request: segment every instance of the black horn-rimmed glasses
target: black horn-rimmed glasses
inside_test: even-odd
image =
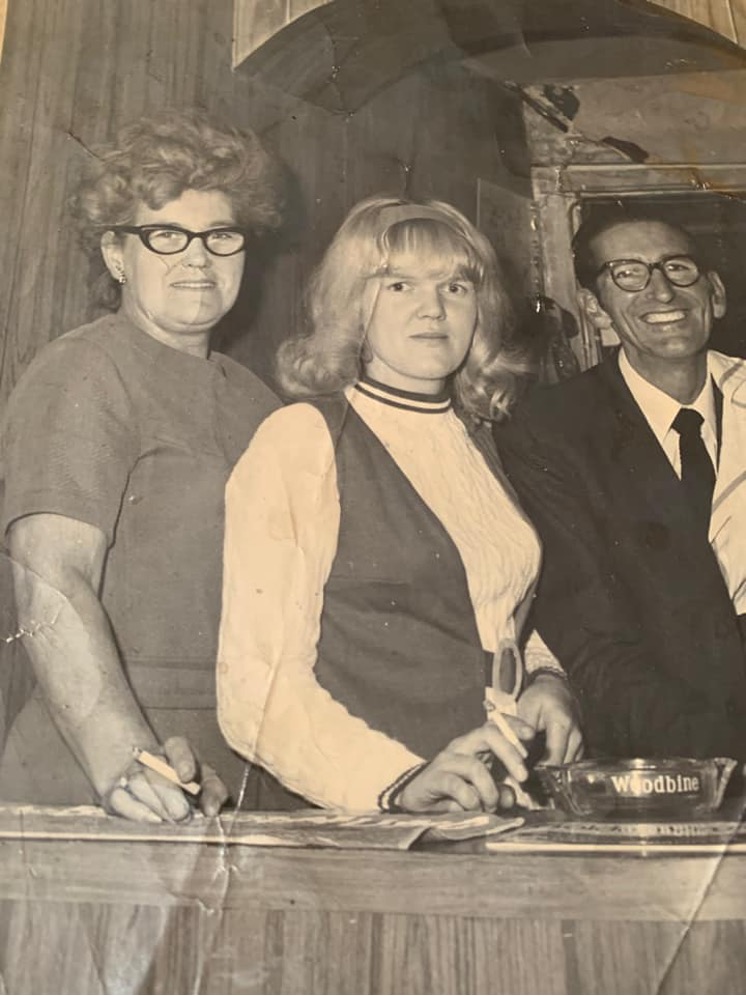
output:
[[[196,237],[200,239],[209,253],[222,257],[235,255],[245,248],[248,235],[240,228],[229,226],[218,227],[204,231],[196,232],[174,225],[149,225],[137,226],[119,225],[108,229],[113,232],[137,235],[148,250],[160,255],[173,255],[184,251]]]
[[[616,286],[625,291],[636,292],[644,290],[650,282],[654,270],[659,270],[670,284],[679,287],[688,287],[696,283],[701,274],[700,266],[690,255],[674,254],[662,258],[654,263],[633,259],[622,259],[607,261],[598,271],[598,276],[607,270]]]

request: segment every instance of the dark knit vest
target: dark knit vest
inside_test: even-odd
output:
[[[374,434],[341,395],[312,401],[326,420],[334,444],[341,516],[337,551],[325,590],[315,675],[319,683],[352,714],[426,758],[432,758],[454,738],[484,723],[485,656],[481,646],[463,564],[453,541]],[[290,794],[270,786],[274,780],[264,772],[256,775],[249,803],[264,809],[291,806]]]

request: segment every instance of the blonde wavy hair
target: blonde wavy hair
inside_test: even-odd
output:
[[[453,377],[454,404],[469,423],[500,419],[508,413],[522,378],[530,372],[529,360],[515,344],[515,316],[498,260],[489,241],[459,211],[447,203],[434,200],[419,202],[378,194],[359,202],[351,209],[328,248],[307,289],[307,311],[311,330],[282,343],[277,356],[277,380],[286,394],[295,399],[336,393],[359,379],[365,370],[365,335],[375,302],[367,292],[371,277],[386,274],[394,256],[413,252],[425,260],[435,260],[443,272],[471,281],[475,288],[478,313],[474,336],[466,359]]]

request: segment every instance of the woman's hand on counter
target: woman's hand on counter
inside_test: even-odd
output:
[[[185,738],[172,738],[161,749],[124,674],[107,615],[99,599],[108,545],[104,532],[97,527],[60,515],[40,513],[23,517],[10,527],[8,540],[12,562],[19,627],[28,634],[23,640],[38,682],[55,723],[108,811],[129,819],[153,822],[186,820],[192,808],[182,789],[138,763],[133,756],[134,746],[164,755],[183,782],[198,779],[202,786],[198,804],[207,816],[215,815],[227,797],[227,790],[215,772],[201,764]]]
[[[518,716],[539,732],[543,732],[546,737],[546,752],[543,760],[552,764],[568,763],[580,759],[583,754],[583,743],[577,702],[566,679],[558,675],[543,672],[534,677],[520,696],[517,704]]]
[[[521,754],[491,722],[486,724],[454,740],[410,781],[395,800],[398,808],[410,812],[419,812],[477,810],[490,812],[511,807],[516,800],[513,791],[509,786],[496,784],[490,772],[491,763],[494,757],[503,765],[509,775],[519,783],[526,780],[525,751]],[[511,720],[511,725],[521,740],[531,741],[536,731],[520,719]]]
[[[198,805],[203,814],[208,817],[216,816],[229,797],[228,789],[212,767],[204,763],[200,764],[196,754],[186,738],[182,737],[171,737],[163,744],[167,759],[183,783],[196,780],[200,783],[201,789],[198,799]]]
[[[192,807],[188,797],[180,787],[134,759],[127,769],[104,798],[104,807],[111,813],[131,820],[149,822],[185,822],[191,817]],[[207,764],[200,765],[196,755],[188,741],[183,737],[172,737],[165,742],[162,749],[165,760],[175,772],[182,783],[198,781],[200,788],[197,804],[205,816],[211,817],[217,814],[228,798],[228,790],[215,771]]]
[[[121,777],[103,800],[104,808],[113,815],[135,821],[155,823],[166,822],[182,822],[188,820],[191,814],[191,807],[182,790],[156,773],[142,768],[135,762]]]

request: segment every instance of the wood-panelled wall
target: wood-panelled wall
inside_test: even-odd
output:
[[[65,205],[78,167],[90,148],[109,139],[123,121],[166,105],[199,103],[228,113],[247,86],[230,72],[232,3],[226,0],[9,0],[4,54],[0,68],[0,206],[4,230],[0,246],[0,328],[3,337],[0,358],[0,406],[30,358],[48,340],[89,317],[86,262],[75,246]]]
[[[278,259],[264,279],[261,300],[245,301],[232,322],[231,352],[267,374],[276,342],[299,325],[301,310],[299,288],[346,209],[360,197],[382,189],[448,198],[474,216],[477,178],[513,188],[522,184],[504,168],[500,146],[505,146],[509,109],[495,84],[474,78],[456,64],[432,63],[383,91],[353,115],[336,115],[262,86],[261,82],[231,68],[233,0],[9,0],[4,51],[0,69],[0,204],[5,229],[0,249],[0,410],[24,366],[47,340],[91,317],[87,263],[74,244],[65,205],[79,165],[92,147],[111,138],[123,121],[166,105],[200,104],[238,123],[262,130],[294,171],[297,189],[296,249]],[[737,37],[746,20],[746,0],[661,0],[661,4]]]
[[[746,45],[746,0],[653,0],[656,4],[707,26],[740,45]]]
[[[506,116],[493,83],[477,80],[454,64],[433,64],[386,90],[353,116],[338,115],[276,92],[231,67],[233,0],[9,0],[6,45],[0,71],[0,208],[5,234],[0,244],[0,409],[25,366],[46,341],[91,318],[88,264],[75,245],[66,205],[79,165],[96,145],[109,140],[124,121],[164,106],[199,104],[238,124],[255,126],[288,163],[295,177],[295,245],[283,253],[263,279],[261,300],[245,300],[232,318],[229,350],[267,375],[275,345],[299,324],[301,283],[348,208],[361,197],[381,189],[439,196],[475,215],[477,176],[494,182],[504,175],[499,144],[505,144],[498,118]]]
[[[477,177],[494,182],[505,176],[500,149],[510,120],[518,147],[522,141],[522,123],[514,108],[501,102],[493,84],[476,80],[458,66],[434,64],[386,90],[353,116],[338,115],[263,87],[260,81],[231,70],[232,0],[9,0],[5,50],[0,69],[0,213],[4,223],[0,246],[0,413],[17,379],[39,349],[51,339],[93,317],[88,260],[77,247],[66,205],[81,164],[96,146],[111,139],[123,122],[165,106],[200,105],[241,126],[255,126],[288,164],[294,177],[293,239],[258,281],[248,281],[231,318],[226,348],[270,380],[275,346],[300,323],[302,284],[349,207],[359,198],[381,189],[442,197],[475,216]],[[28,676],[16,643],[0,644],[0,745],[6,715],[10,718],[28,693]],[[0,562],[0,641],[15,631],[7,561]]]

